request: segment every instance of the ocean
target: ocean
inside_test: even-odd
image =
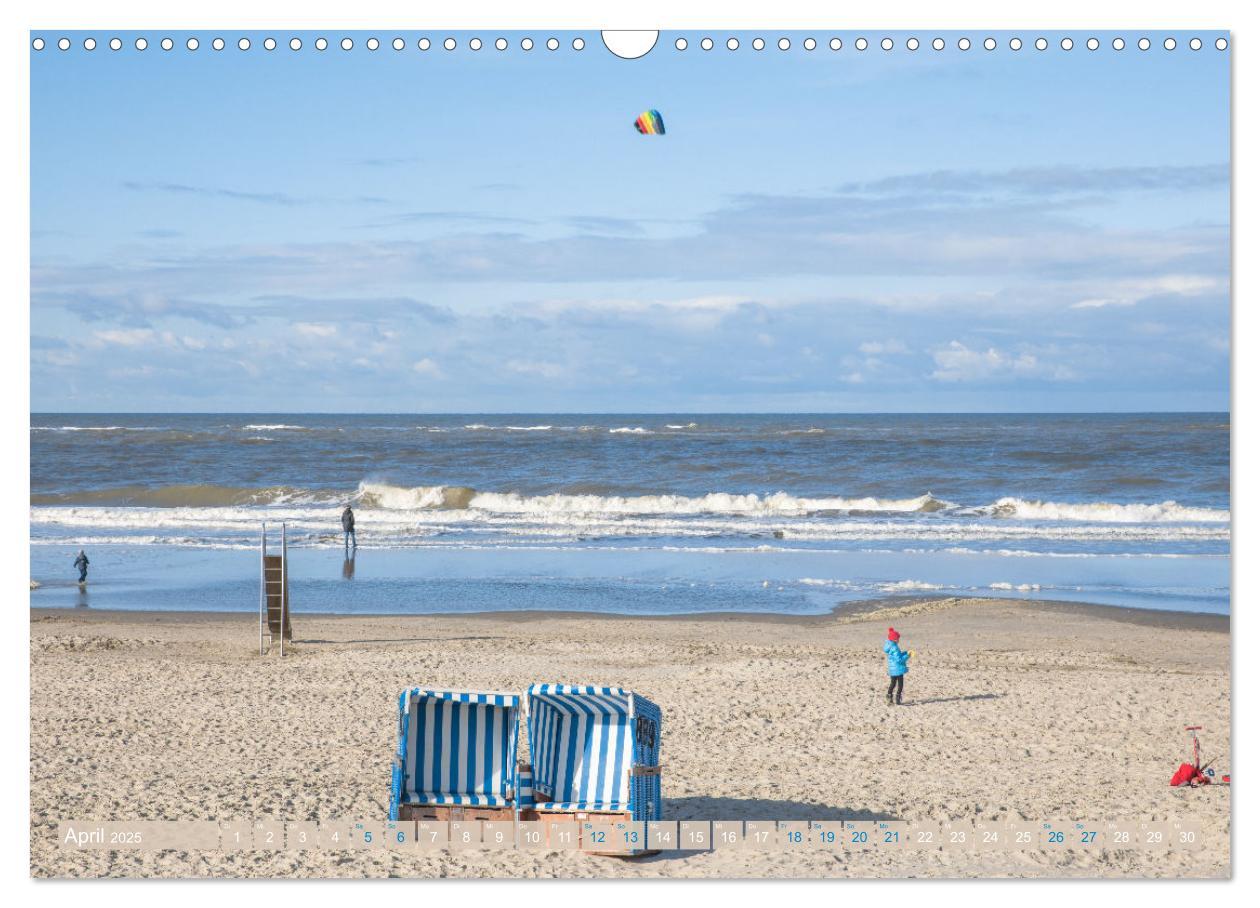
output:
[[[1228,413],[1187,414],[788,415],[620,414],[444,415],[32,414],[30,436],[32,606],[243,611],[257,610],[260,527],[288,535],[293,614],[458,612],[542,609],[638,614],[721,612],[824,613],[843,603],[895,596],[1009,596],[1228,614],[1230,593],[1230,429]],[[357,511],[358,551],[345,550],[338,515],[348,502]],[[91,559],[89,584],[80,590],[71,562],[80,547]]]

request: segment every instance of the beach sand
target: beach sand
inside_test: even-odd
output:
[[[258,657],[256,615],[31,610],[31,874],[40,877],[1149,877],[1224,877],[1230,874],[1230,788],[1170,789],[1168,779],[1189,750],[1184,725],[1202,725],[1206,752],[1228,771],[1230,740],[1230,643],[1227,618],[1024,601],[951,599],[883,602],[814,619],[738,615],[645,619],[563,614],[357,617],[294,616],[296,643],[287,657]],[[59,819],[382,820],[387,814],[398,693],[407,686],[518,691],[538,681],[615,685],[642,692],[662,707],[666,819],[1195,820],[1204,825],[1199,849],[1042,852],[872,851],[839,854],[724,851],[664,854],[636,860],[560,853],[484,852],[69,852],[56,847]],[[900,709],[884,704],[885,662],[880,648],[890,623],[916,653]]]

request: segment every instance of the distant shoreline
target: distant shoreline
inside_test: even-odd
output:
[[[304,619],[351,621],[363,618],[401,620],[454,618],[477,621],[525,622],[562,619],[650,622],[709,621],[803,625],[824,625],[872,620],[878,617],[899,618],[972,606],[1018,607],[1114,621],[1148,627],[1186,629],[1229,634],[1232,616],[1209,613],[1138,608],[1056,600],[1028,600],[993,597],[894,597],[837,604],[829,613],[809,615],[732,611],[661,615],[627,614],[589,611],[533,610],[465,611],[410,613],[366,612],[340,613],[294,611],[295,623]],[[257,621],[256,611],[198,611],[80,608],[30,606],[31,621],[73,614],[78,619],[94,621],[187,623]]]

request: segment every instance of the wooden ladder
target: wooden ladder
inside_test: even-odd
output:
[[[279,655],[284,656],[285,641],[292,641],[292,633],[289,615],[289,591],[287,561],[287,524],[281,523],[280,554],[269,554],[268,547],[267,527],[264,521],[261,536],[261,579],[259,613],[260,655],[269,652],[277,640],[279,641]]]

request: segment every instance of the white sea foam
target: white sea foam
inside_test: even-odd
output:
[[[908,579],[896,582],[880,583],[878,586],[881,591],[888,592],[933,591],[941,590],[947,588],[943,585],[930,583],[922,581]]]
[[[283,424],[248,424],[242,427],[243,430],[252,431],[305,430],[307,427],[295,425]]]
[[[1114,515],[1109,504],[1079,512],[1075,520],[1055,519],[1012,511],[998,519],[983,509],[962,509],[928,495],[902,499],[852,498],[803,498],[785,493],[621,496],[560,494],[532,495],[449,486],[402,486],[366,480],[352,494],[340,489],[304,489],[295,487],[243,488],[200,485],[104,489],[75,496],[35,494],[30,513],[33,534],[102,534],[120,532],[201,538],[254,535],[259,520],[287,521],[293,530],[316,540],[337,536],[339,509],[350,500],[359,512],[360,522],[382,544],[417,545],[436,536],[502,541],[515,546],[544,541],[575,543],[604,539],[656,539],[680,546],[716,540],[780,540],[767,546],[816,548],[828,544],[925,545],[936,551],[951,546],[956,553],[1018,557],[1094,557],[1088,552],[1070,552],[1068,545],[1107,546],[1172,542],[1215,547],[1230,540],[1230,527],[1223,519],[1177,522],[1166,518],[1170,506],[1124,506],[1131,508],[1151,507],[1152,522],[1087,520],[1083,513]],[[1043,545],[1058,551],[1036,552]]]
[[[610,434],[626,434],[643,435],[656,434],[649,430],[643,427],[619,427],[608,430]]]
[[[374,532],[410,538],[438,528],[463,533],[495,533],[518,538],[623,538],[646,537],[696,539],[776,537],[785,543],[856,542],[930,543],[934,546],[973,543],[996,545],[1042,541],[1082,543],[1142,543],[1172,541],[1216,544],[1230,540],[1229,527],[1217,524],[1094,525],[1077,522],[1044,526],[1013,521],[910,521],[886,518],[793,520],[781,514],[728,513],[724,514],[681,511],[675,514],[587,513],[572,501],[573,511],[550,510],[543,499],[519,499],[510,507],[533,506],[536,510],[483,510],[479,506],[488,500],[467,490],[431,489],[389,491],[369,504],[357,502],[361,526],[372,526]],[[33,526],[206,529],[253,527],[262,519],[305,524],[313,531],[336,529],[343,496],[330,494],[322,503],[303,502],[294,497],[276,504],[227,506],[33,506],[29,515]],[[470,506],[454,509],[434,505],[438,496],[470,494]]]
[[[1172,500],[1157,504],[1120,504],[1108,502],[1066,503],[1032,501],[1014,497],[1004,497],[994,503],[975,510],[994,517],[1030,520],[1068,520],[1125,523],[1186,522],[1230,522],[1229,510],[1183,506]]]
[[[105,536],[77,535],[69,539],[62,537],[42,537],[34,536],[29,540],[31,545],[62,546],[69,544],[80,546],[103,546],[107,545],[146,546],[157,545],[218,550],[256,550],[258,543],[254,540],[233,541],[224,539],[209,539],[196,537],[172,535],[132,535],[118,534]]]
[[[158,431],[158,427],[135,427],[113,426],[61,426],[57,427],[45,426],[33,426],[30,431],[71,432],[108,432],[131,431]]]
[[[563,429],[568,427],[557,427],[553,425],[507,425],[501,426],[479,423],[473,423],[462,426],[467,431],[481,431],[532,432],[551,431],[559,428]]]

